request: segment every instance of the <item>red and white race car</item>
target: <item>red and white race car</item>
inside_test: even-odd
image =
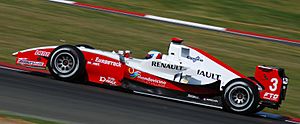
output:
[[[52,46],[33,48],[12,53],[16,58],[16,63],[24,66],[44,69],[48,68],[53,77],[60,80],[71,81],[82,79],[96,83],[126,88],[136,93],[158,97],[190,103],[218,108],[222,108],[229,111],[243,114],[247,114],[261,111],[264,107],[268,107],[276,109],[280,107],[281,102],[285,99],[286,90],[287,90],[288,79],[283,69],[274,67],[262,66],[257,66],[254,77],[248,77],[235,70],[209,54],[197,48],[186,46],[182,44],[183,40],[179,38],[172,38],[167,55],[161,53],[157,51],[150,51],[146,57],[142,59],[134,58],[130,57],[131,51],[109,52],[95,49],[87,45],[80,45],[74,46],[70,45]]]

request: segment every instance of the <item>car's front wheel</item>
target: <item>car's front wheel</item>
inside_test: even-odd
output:
[[[259,98],[258,91],[254,86],[250,85],[250,83],[246,80],[240,79],[242,80],[238,80],[234,81],[227,86],[224,91],[223,98],[224,105],[224,109],[233,112],[243,114],[248,114],[253,113],[256,109],[258,105]]]
[[[49,60],[49,64],[48,67],[51,74],[54,78],[61,80],[69,81],[73,81],[79,79],[79,78],[84,76],[85,64],[84,56],[83,55],[80,50],[75,47],[76,46],[68,45],[63,45],[58,47],[52,52],[52,53]]]

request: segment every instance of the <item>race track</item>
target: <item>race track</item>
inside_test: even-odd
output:
[[[204,124],[257,124],[271,124],[284,123],[284,122],[256,117],[245,116],[229,113],[214,109],[181,103],[160,99],[123,92],[119,90],[100,87],[96,86],[77,84],[55,80],[46,75],[35,75],[2,69],[0,69],[0,110],[11,111],[31,115],[54,119],[61,120],[71,123],[108,124],[117,124],[121,123],[136,124]]]

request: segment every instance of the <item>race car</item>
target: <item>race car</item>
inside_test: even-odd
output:
[[[52,76],[56,79],[66,81],[87,81],[95,83],[117,87],[121,87],[139,94],[148,95],[173,100],[223,109],[232,112],[242,114],[250,114],[260,111],[266,107],[278,109],[281,103],[285,98],[288,82],[288,78],[282,68],[259,65],[256,68],[255,75],[251,77],[246,76],[204,51],[200,49],[184,45],[182,39],[178,38],[172,38],[169,47],[167,55],[160,52],[153,50],[149,52],[145,58],[135,58],[131,57],[131,51],[128,50],[115,52],[116,51],[105,51],[99,50],[87,45],[72,45],[50,46],[33,48],[20,51],[13,53],[16,58],[16,64],[38,69],[48,69]]]

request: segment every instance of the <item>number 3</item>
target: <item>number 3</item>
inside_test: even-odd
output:
[[[274,92],[275,91],[277,90],[278,79],[276,78],[272,78],[271,81],[273,84],[273,86],[269,86],[269,89]]]

